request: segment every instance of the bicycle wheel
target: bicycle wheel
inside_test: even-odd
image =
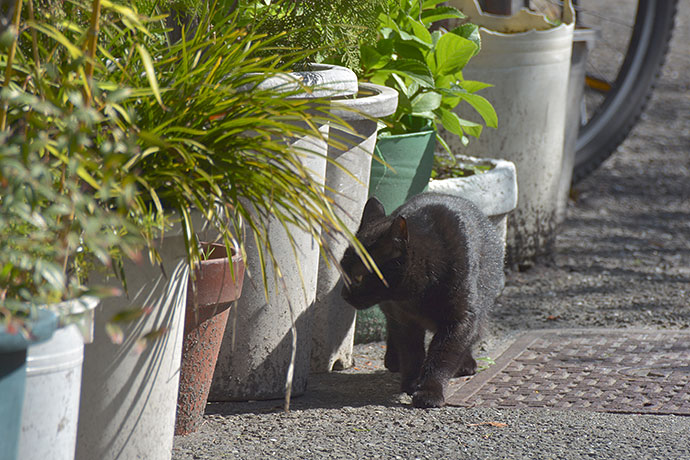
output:
[[[573,174],[573,183],[580,181],[593,171],[611,155],[626,137],[639,119],[650,97],[668,49],[677,8],[677,0],[578,0],[576,5],[578,24],[600,30],[601,36],[590,53],[587,64],[587,80],[581,126],[576,146],[576,156]]]

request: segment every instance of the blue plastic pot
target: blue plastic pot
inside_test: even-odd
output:
[[[4,325],[0,326],[0,415],[0,447],[0,460],[15,460],[17,456],[17,450],[21,423],[22,407],[24,398],[26,377],[26,362],[27,350],[30,345],[44,341],[50,338],[57,326],[57,315],[49,310],[39,310],[35,319],[28,322],[31,337],[27,338],[21,333],[10,334]]]

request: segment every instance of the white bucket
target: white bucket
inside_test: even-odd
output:
[[[29,348],[27,358],[27,375],[25,401],[23,408],[18,458],[24,460],[70,460],[74,459],[79,408],[83,353],[83,338],[75,324],[56,330],[52,338],[47,341]]]
[[[513,162],[517,168],[518,188],[518,206],[508,219],[507,246],[507,261],[511,264],[528,263],[540,256],[550,253],[555,236],[559,185],[562,167],[568,85],[574,25],[572,12],[568,7],[562,24],[542,30],[535,29],[538,18],[523,11],[511,19],[469,11],[476,7],[472,1],[469,10],[463,9],[474,23],[480,25],[481,49],[462,72],[465,79],[482,81],[494,85],[479,92],[491,102],[498,114],[498,129],[484,129],[479,139],[471,139],[469,146],[464,147],[457,136],[444,136],[454,153],[482,157],[502,158]],[[462,118],[477,119],[476,113],[464,103],[456,109]],[[516,29],[523,14],[528,29]],[[506,33],[507,30],[528,30],[524,32]],[[457,6],[464,2],[456,0],[450,4]]]

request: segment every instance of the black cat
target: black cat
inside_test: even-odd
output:
[[[472,356],[472,346],[478,339],[488,313],[504,284],[502,244],[487,217],[469,201],[455,196],[433,193],[425,193],[414,197],[387,216],[382,204],[373,196],[366,204],[356,236],[376,263],[385,281],[367,269],[352,247],[347,249],[341,262],[346,281],[342,293],[343,298],[357,309],[366,309],[378,303],[387,320],[387,349],[385,357],[386,368],[393,372],[401,372],[402,379],[401,390],[413,395],[413,405],[417,407],[441,407],[444,403],[444,388],[451,377],[476,373],[476,362]],[[426,329],[435,333],[425,354],[424,339]]]

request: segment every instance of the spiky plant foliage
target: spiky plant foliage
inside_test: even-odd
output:
[[[362,0],[354,2],[346,0],[239,0],[240,10],[244,21],[257,32],[272,36],[283,34],[275,44],[284,49],[306,49],[314,52],[310,60],[320,62],[327,60],[337,60],[343,65],[356,71],[360,69],[359,43],[375,40],[378,28],[378,16],[386,7],[386,0]],[[307,60],[301,60],[297,63],[304,65]]]
[[[40,183],[48,188],[45,199],[31,206],[32,215],[45,215],[52,196],[67,201],[77,193],[91,201],[84,207],[96,217],[100,212],[125,221],[109,222],[111,234],[129,234],[148,242],[152,259],[158,257],[153,249],[154,229],[163,231],[169,218],[178,218],[185,232],[189,261],[193,265],[199,262],[198,243],[191,215],[195,209],[215,228],[226,245],[244,244],[240,221],[251,229],[262,250],[263,265],[275,263],[267,233],[268,218],[275,217],[287,228],[292,226],[311,233],[329,256],[323,234],[343,233],[352,240],[336,216],[322,186],[300,160],[311,152],[298,151],[285,141],[301,135],[321,136],[319,126],[328,121],[329,101],[288,98],[292,94],[255,89],[258,82],[289,67],[305,53],[276,57],[263,53],[273,42],[237,25],[237,16],[228,16],[213,4],[190,36],[183,28],[181,40],[171,44],[166,38],[163,17],[145,18],[134,9],[106,0],[87,3],[73,2],[69,15],[57,21],[49,15],[34,19],[27,13],[19,19],[15,62],[11,62],[3,48],[0,67],[4,76],[2,87],[3,138],[29,141],[31,155],[26,155],[27,147],[19,141],[13,144],[12,156],[30,170],[31,162],[43,165],[50,179]],[[81,214],[69,218],[75,237],[66,261],[76,260],[75,253],[92,250]],[[0,201],[4,211],[13,199],[27,199],[26,187],[4,189]],[[25,227],[10,225],[2,236],[10,240],[18,232],[31,239]],[[60,245],[61,216],[53,234],[56,247]],[[39,300],[35,286],[21,300]],[[119,241],[105,252],[110,253],[119,248],[130,250]],[[76,183],[68,188],[62,184],[63,176]],[[111,259],[103,258],[104,265],[112,266]],[[65,296],[72,292],[66,289],[58,294]],[[5,289],[5,305],[10,291]],[[41,262],[35,258],[33,269]]]

